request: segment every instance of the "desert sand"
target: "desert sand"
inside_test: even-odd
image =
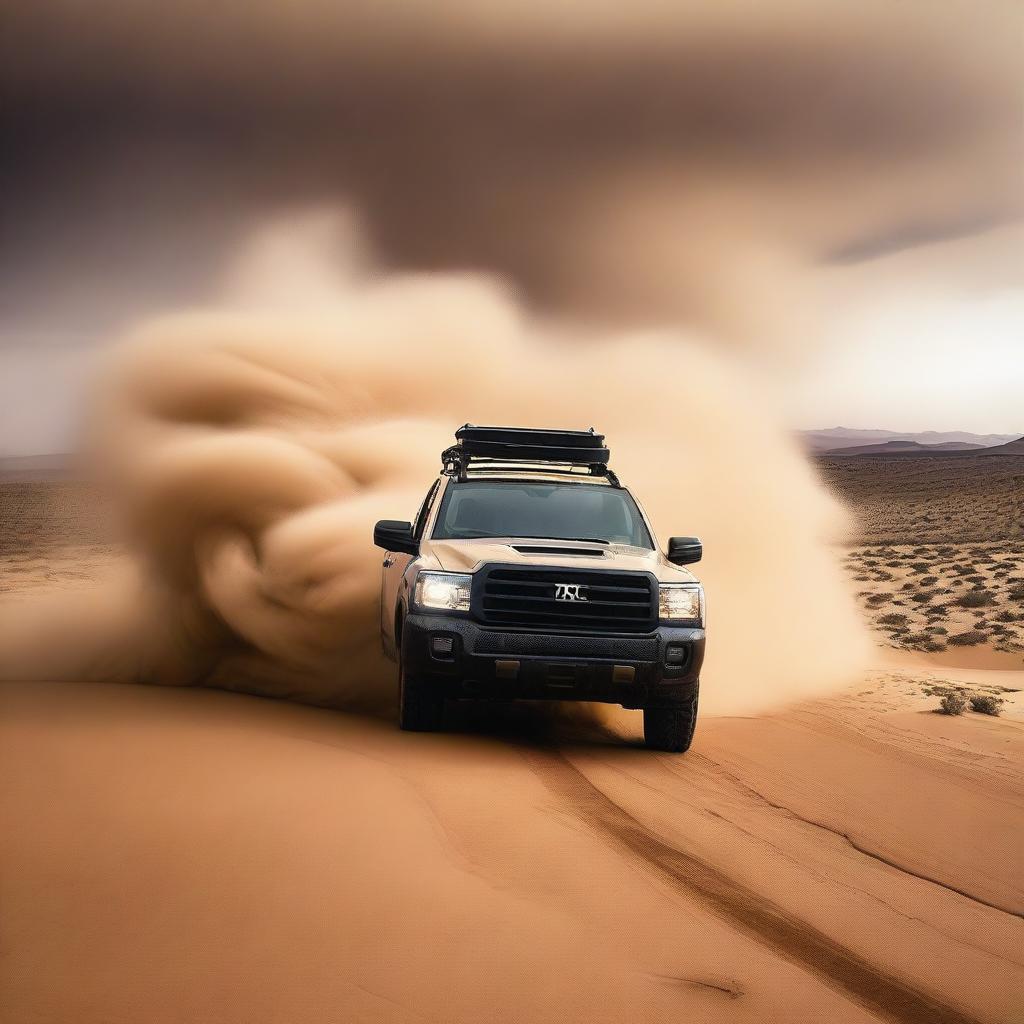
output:
[[[688,757],[653,756],[622,737],[580,735],[540,712],[479,714],[454,736],[404,736],[388,722],[212,691],[97,685],[7,685],[2,688],[3,815],[17,826],[0,839],[5,895],[4,1019],[12,1021],[397,1021],[404,1020],[1009,1021],[1024,995],[1021,852],[1024,827],[1021,718],[952,720],[932,713],[913,676],[879,671],[859,693],[758,719],[707,719]]]
[[[402,735],[388,720],[209,690],[100,684],[10,682],[0,690],[0,868],[3,896],[0,1020],[13,1022],[560,1021],[810,1021],[988,1022],[1020,1020],[1024,990],[1024,665],[987,643],[949,655],[889,650],[881,632],[877,667],[849,692],[757,717],[705,717],[691,753],[681,758],[642,750],[635,715],[609,733],[533,705],[459,710],[450,735]],[[34,491],[9,491],[39,513],[5,517],[0,574],[5,599],[54,587],[77,588],[116,554],[100,528],[69,532],[67,519],[80,520],[74,490],[57,490],[57,511]],[[935,692],[955,684],[1005,698],[1002,717],[937,715]]]

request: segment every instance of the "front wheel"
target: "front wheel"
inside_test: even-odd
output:
[[[418,678],[410,676],[405,669],[403,661],[399,664],[399,728],[406,731],[436,731],[442,728],[444,713],[444,697],[436,686]]]
[[[679,753],[687,752],[691,745],[696,725],[698,706],[698,686],[695,685],[692,696],[683,703],[672,707],[652,707],[643,709],[644,733],[645,745],[650,749]]]

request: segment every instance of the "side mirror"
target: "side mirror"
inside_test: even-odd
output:
[[[416,555],[419,551],[419,543],[413,538],[412,523],[405,521],[382,520],[376,523],[374,530],[374,545],[389,551],[400,552]]]
[[[699,562],[702,557],[702,542],[696,537],[671,537],[668,542],[667,558],[670,562],[680,565],[685,565]]]

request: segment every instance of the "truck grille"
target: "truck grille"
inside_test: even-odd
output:
[[[497,565],[486,567],[475,575],[472,600],[472,611],[477,620],[489,625],[522,626],[543,629],[648,633],[655,628],[657,620],[657,592],[655,579],[649,574],[581,569],[532,569]],[[556,599],[556,592],[564,593],[566,588],[579,599],[575,600]]]

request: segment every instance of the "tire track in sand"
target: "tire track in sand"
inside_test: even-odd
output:
[[[709,863],[667,844],[595,786],[583,773],[557,752],[534,749],[523,752],[528,763],[544,784],[582,820],[650,867],[680,894],[690,898],[778,954],[806,969],[828,986],[839,991],[880,1018],[900,1024],[980,1024],[979,1019],[912,986],[876,966],[770,900],[727,876]]]

